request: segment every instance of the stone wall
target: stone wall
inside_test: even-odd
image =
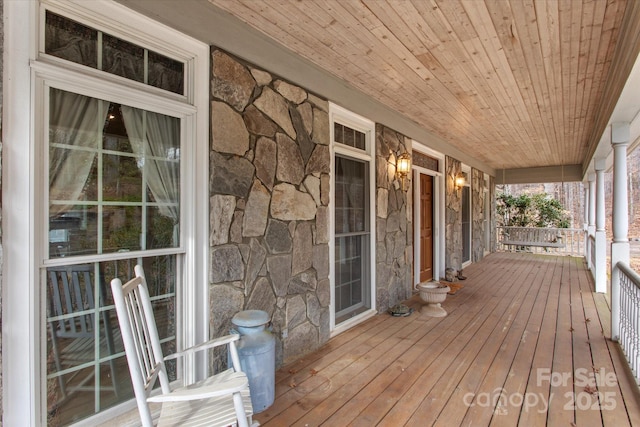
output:
[[[491,236],[490,243],[491,241],[490,250],[492,253],[496,251],[496,206],[497,208],[495,189],[496,189],[495,178],[491,176],[489,178],[489,198],[491,204],[490,209],[490,228]]]
[[[460,270],[462,267],[462,253],[463,249],[462,236],[462,191],[455,188],[455,177],[462,171],[461,166],[461,162],[451,157],[446,156],[445,161],[445,244],[446,248],[445,259],[445,267]]]
[[[376,289],[376,306],[379,312],[383,312],[397,303],[410,297],[412,292],[412,280],[413,251],[412,246],[413,242],[411,176],[406,177],[403,189],[401,180],[397,179],[395,166],[397,157],[406,152],[411,153],[411,139],[379,124],[376,124]]]
[[[242,310],[259,309],[269,313],[276,338],[276,361],[278,365],[292,358],[313,350],[328,340],[330,292],[329,275],[329,175],[330,167],[328,102],[269,73],[245,63],[212,47],[210,191],[210,250],[211,260],[210,283],[211,331],[214,337],[228,333],[233,315]]]
[[[472,212],[472,261],[475,262],[481,261],[484,256],[485,246],[485,237],[484,212],[485,210],[484,195],[485,197],[484,188],[485,183],[484,178],[484,174],[482,171],[475,169],[471,169],[471,190]]]

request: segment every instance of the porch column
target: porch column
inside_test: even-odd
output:
[[[617,263],[621,261],[628,264],[630,259],[628,233],[629,228],[627,182],[627,147],[629,143],[630,135],[629,123],[612,123],[611,138],[614,154],[612,219],[613,239],[611,246],[611,294],[612,316],[612,340],[618,340],[620,329],[620,273],[616,267]]]
[[[595,284],[596,292],[607,293],[606,247],[605,216],[605,202],[604,179],[604,172],[606,165],[605,159],[595,159],[595,166],[596,174],[595,226]]]
[[[585,246],[587,249],[587,260],[590,271],[593,271],[594,267],[592,253],[595,253],[595,248],[591,243],[590,237],[595,236],[596,228],[595,224],[596,218],[596,173],[589,173],[588,178],[588,192],[589,196],[588,201],[586,201],[588,211],[587,224],[587,245]]]

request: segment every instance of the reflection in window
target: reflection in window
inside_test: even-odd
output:
[[[179,247],[180,157],[180,121],[176,118],[58,90],[52,88],[50,98],[49,164],[49,244],[51,258],[68,256]]]
[[[155,52],[78,23],[65,17],[46,11],[45,38],[45,53],[63,59],[86,66],[172,92],[184,95],[184,63],[172,59]]]
[[[121,335],[116,315],[109,283],[116,276],[125,282],[133,276],[133,267],[138,261],[143,264],[160,337],[165,355],[176,351],[175,297],[176,287],[176,255],[165,256],[53,267],[46,269],[46,284],[47,306],[46,322],[47,340],[46,345],[48,425],[65,425],[84,418],[117,404],[133,398],[133,393]],[[166,367],[171,381],[176,379],[176,366],[174,362]]]

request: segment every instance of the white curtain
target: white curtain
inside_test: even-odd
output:
[[[179,177],[179,159],[180,123],[179,119],[164,115],[150,112],[123,105],[121,109],[126,130],[134,153],[140,155],[144,166],[146,181],[155,201],[159,206],[160,214],[172,219],[175,227],[174,232],[174,242],[177,242],[177,226],[179,222],[179,192],[180,188]]]
[[[50,119],[49,142],[50,146],[49,171],[49,198],[51,202],[68,202],[57,204],[50,203],[50,216],[63,212],[79,200],[89,176],[97,151],[101,143],[109,102],[51,88],[50,97]]]

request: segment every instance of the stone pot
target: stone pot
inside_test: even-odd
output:
[[[441,307],[441,303],[445,301],[447,294],[450,290],[450,288],[437,282],[424,282],[417,285],[421,298],[426,304],[422,306],[421,311],[423,314],[434,317],[443,317],[447,315],[447,312]]]

